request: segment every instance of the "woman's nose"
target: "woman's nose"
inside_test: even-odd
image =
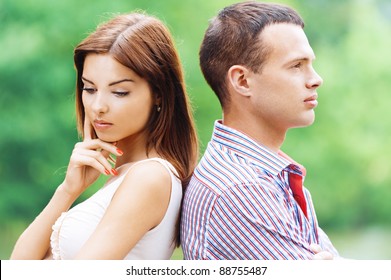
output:
[[[98,92],[97,91],[94,95],[92,104],[91,105],[91,109],[98,115],[107,112],[109,107],[107,101],[105,97],[102,93]]]

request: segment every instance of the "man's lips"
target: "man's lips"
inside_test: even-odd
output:
[[[317,94],[315,94],[305,99],[304,102],[315,101],[316,101],[318,97]]]
[[[314,108],[318,105],[317,96],[318,98],[317,94],[315,94],[305,99],[304,102],[306,104],[311,108]]]

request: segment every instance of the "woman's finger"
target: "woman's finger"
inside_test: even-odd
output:
[[[76,154],[72,159],[75,165],[74,166],[84,167],[86,166],[91,167],[96,170],[102,174],[106,175],[110,175],[112,173],[108,170],[111,170],[111,166],[110,168],[106,168],[101,162],[95,159],[95,158],[88,155]]]
[[[83,136],[84,140],[89,140],[93,139],[94,134],[93,133],[93,128],[91,123],[87,115],[88,114],[85,114],[84,121],[84,127]]]
[[[75,148],[85,149],[92,150],[103,151],[104,154],[106,158],[111,154],[113,154],[117,156],[120,156],[124,153],[114,145],[113,144],[102,141],[99,139],[94,139],[92,140],[91,140],[80,142],[75,145]]]
[[[116,163],[116,159],[110,154],[108,158],[107,159],[114,167]]]
[[[113,170],[112,166],[108,160],[107,158],[108,156],[107,152],[103,153],[104,152],[99,151],[84,149],[75,149],[73,154],[71,158],[71,161],[75,164],[80,166],[85,165],[87,165],[95,168],[102,173],[107,175],[111,174],[116,175],[116,171]],[[93,165],[91,160],[92,160],[96,161],[98,165],[94,164]]]

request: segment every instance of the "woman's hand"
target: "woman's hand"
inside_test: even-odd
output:
[[[76,144],[72,153],[64,182],[61,186],[69,195],[78,197],[89,186],[99,178],[100,174],[109,175],[117,175],[116,171],[109,162],[110,153],[118,156],[122,156],[122,151],[117,148],[114,144],[105,142],[99,139],[92,139],[93,128],[87,116],[85,116],[84,129],[84,140]]]
[[[50,239],[53,225],[63,211],[67,211],[78,196],[99,177],[100,174],[116,174],[116,172],[112,167],[107,158],[112,154],[119,156],[123,153],[113,144],[104,142],[98,139],[92,139],[92,127],[90,121],[86,117],[84,129],[84,141],[76,144],[71,157],[64,182],[59,186],[48,204],[45,208],[22,234],[16,243],[10,259],[44,259],[50,249]]]

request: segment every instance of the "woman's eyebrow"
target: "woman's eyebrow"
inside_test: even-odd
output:
[[[92,84],[95,84],[93,82],[89,80],[84,77],[81,77],[82,80]]]
[[[124,82],[135,82],[134,80],[130,79],[120,79],[122,80],[115,81],[109,84],[109,86],[111,86]],[[84,77],[81,78],[81,79],[86,82],[91,83],[89,84],[94,84],[93,82],[89,80]]]
[[[111,86],[124,82],[136,82],[134,80],[130,79],[121,79],[123,80],[116,81],[109,84],[109,86]]]

